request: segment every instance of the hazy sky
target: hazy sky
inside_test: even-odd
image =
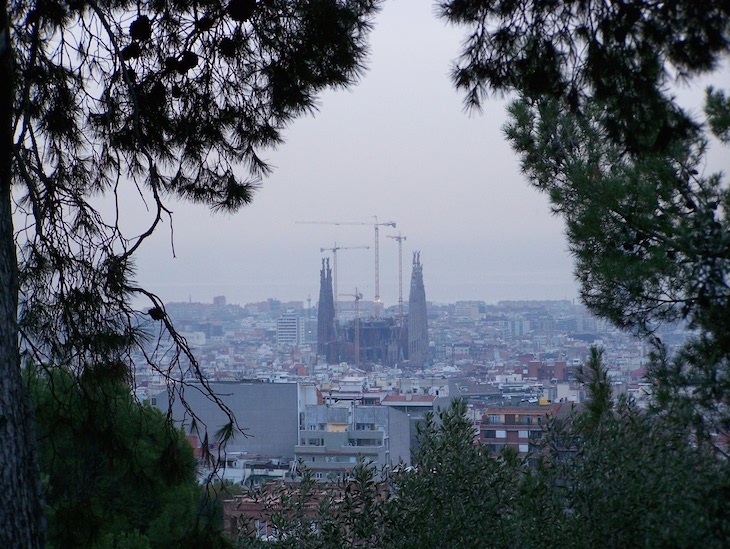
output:
[[[432,3],[425,0],[388,0],[376,20],[367,72],[353,89],[328,92],[320,98],[317,114],[296,121],[285,134],[285,145],[264,155],[275,168],[273,175],[265,180],[252,205],[231,216],[213,215],[205,208],[179,204],[175,207],[174,228],[176,259],[172,257],[169,232],[163,230],[138,255],[138,279],[166,301],[210,301],[214,295],[225,295],[230,303],[244,303],[273,298],[317,302],[322,247],[370,245],[370,249],[339,251],[339,293],[353,293],[356,286],[366,300],[374,297],[374,227],[298,224],[294,221],[348,221],[352,222],[395,221],[398,228],[380,228],[380,296],[386,306],[398,303],[398,245],[386,236],[400,233],[408,239],[403,244],[403,293],[407,301],[413,250],[420,250],[427,298],[432,301],[576,298],[577,292],[561,220],[551,215],[546,197],[529,187],[520,174],[517,160],[503,137],[505,102],[490,101],[481,114],[465,114],[461,96],[454,90],[448,76],[451,61],[456,57],[463,32],[435,18]]]

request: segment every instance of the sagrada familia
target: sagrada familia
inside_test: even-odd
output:
[[[369,365],[378,364],[389,366],[400,366],[419,369],[429,360],[429,348],[427,307],[420,252],[414,252],[407,315],[401,315],[397,318],[358,318],[340,325],[335,312],[332,273],[328,259],[323,259],[320,274],[320,287],[317,323],[317,352],[319,361],[331,364],[346,362],[365,368]]]

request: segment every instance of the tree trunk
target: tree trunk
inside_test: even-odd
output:
[[[44,523],[42,498],[32,411],[21,376],[17,321],[18,303],[18,269],[12,218],[11,187],[11,173],[13,144],[12,119],[14,90],[13,63],[8,24],[7,2],[3,1],[0,13],[0,548],[36,548],[44,546]]]

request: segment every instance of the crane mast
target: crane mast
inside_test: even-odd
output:
[[[380,308],[381,304],[379,288],[379,229],[376,217],[376,224],[374,225],[375,231],[375,285],[374,308],[374,314],[375,318],[380,318]]]
[[[408,239],[404,235],[403,237],[400,233],[396,236],[387,235],[388,238],[391,238],[398,242],[399,260],[399,298],[398,302],[399,306],[399,322],[402,327],[403,325],[403,302],[402,279],[402,242]]]
[[[362,294],[358,292],[357,288],[356,286],[354,294],[341,294],[339,295],[354,297],[355,303],[354,335],[355,366],[359,368],[360,360],[360,346],[359,339],[360,341],[359,322],[359,303],[362,298]]]

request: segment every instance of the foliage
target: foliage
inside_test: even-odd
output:
[[[598,424],[609,411],[613,405],[612,396],[612,390],[611,385],[608,379],[608,371],[602,361],[604,352],[602,348],[592,346],[590,350],[590,355],[587,365],[579,367],[578,376],[578,381],[584,385],[586,393],[585,411],[584,415],[592,424]]]
[[[599,426],[581,434],[584,438],[574,459],[553,463],[552,479],[559,478],[565,487],[560,499],[565,505],[563,519],[575,547],[597,546],[606,547],[696,547],[699,543],[704,547],[725,547],[730,535],[727,525],[728,500],[725,494],[730,486],[730,472],[725,462],[719,461],[710,453],[693,448],[688,444],[683,432],[659,417],[647,417],[628,400],[620,398],[614,414],[605,417]]]
[[[205,482],[202,487],[202,496],[199,502],[197,513],[198,521],[203,526],[202,530],[217,537],[221,540],[228,539],[223,533],[225,529],[224,516],[224,501],[241,495],[245,490],[241,484],[235,483],[229,480],[217,480]],[[204,545],[211,547],[218,547],[208,540]]]
[[[730,8],[727,3],[705,0],[689,3],[678,0],[671,0],[658,4],[644,0],[611,3],[580,0],[542,2],[534,0],[498,0],[490,2],[475,0],[451,0],[440,3],[440,15],[452,23],[468,27],[470,32],[452,76],[457,88],[465,92],[468,103],[476,107],[493,91],[502,93],[515,91],[528,102],[557,102],[569,112],[580,116],[588,103],[600,105],[601,111],[592,116],[611,142],[618,144],[630,155],[637,156],[653,151],[662,151],[676,137],[686,136],[698,126],[671,99],[667,85],[671,78],[687,79],[716,69],[720,60],[727,54]]]
[[[49,543],[55,547],[169,547],[176,544],[185,546],[191,537],[204,535],[202,531],[196,531],[198,502],[201,496],[195,473],[196,463],[191,446],[180,431],[172,429],[163,414],[154,407],[141,405],[133,399],[128,387],[113,379],[104,378],[104,370],[95,378],[90,369],[80,378],[62,369],[55,369],[48,374],[26,373],[37,420],[40,461],[48,519]]]
[[[595,348],[587,373],[587,392],[589,399],[581,411],[573,414],[569,422],[561,424],[553,422],[548,429],[546,447],[548,454],[540,465],[540,473],[552,490],[556,520],[562,524],[563,539],[572,541],[568,546],[581,547],[596,545],[603,547],[697,547],[724,547],[730,537],[726,516],[730,502],[726,496],[730,481],[730,468],[724,459],[718,459],[707,447],[690,444],[684,430],[664,415],[650,414],[637,408],[631,399],[621,394],[613,405],[606,367]]]
[[[583,411],[575,410],[564,420],[551,419],[546,427],[545,446],[533,470],[513,452],[492,455],[477,443],[463,401],[453,401],[449,408],[429,417],[421,430],[413,466],[399,465],[384,482],[376,480],[373,467],[360,462],[346,484],[317,483],[305,470],[300,484],[270,486],[252,491],[248,496],[262,505],[263,513],[243,520],[242,542],[244,547],[340,548],[351,547],[411,548],[422,547],[597,547],[726,547],[730,532],[726,518],[730,503],[730,466],[703,448],[688,443],[684,431],[662,417],[640,411],[630,400],[620,396],[615,402],[606,399],[598,417],[589,404]],[[595,394],[606,396],[606,368],[598,351],[591,367]],[[273,536],[266,542],[254,537],[254,518],[267,520]]]
[[[440,412],[436,418],[432,413],[419,430],[419,446],[413,457],[413,467],[396,476],[398,502],[403,515],[395,526],[399,534],[395,547],[479,547],[488,539],[490,547],[508,547],[512,528],[512,507],[524,469],[520,461],[514,453],[507,452],[499,456],[492,456],[481,446],[475,442],[475,430],[467,416],[465,400],[457,400],[448,408]]]
[[[311,472],[303,471],[300,481],[293,485],[265,483],[256,487],[251,487],[246,495],[261,511],[256,517],[243,517],[238,526],[243,547],[269,546],[263,541],[272,541],[274,547],[317,547],[318,536],[316,522],[318,516],[326,517],[331,500],[331,493],[320,489]],[[325,510],[318,512],[320,504]]]
[[[392,527],[396,522],[391,515],[392,505],[386,482],[380,479],[380,474],[373,465],[359,458],[349,477],[333,482],[319,482],[315,480],[312,471],[300,465],[298,482],[287,484],[265,484],[249,489],[245,498],[260,510],[254,516],[242,517],[239,526],[240,541],[243,547],[288,547],[322,549],[385,547],[393,535]]]
[[[366,462],[360,457],[348,478],[339,480],[333,499],[325,506],[320,507],[320,511],[326,511],[329,520],[320,521],[318,527],[322,533],[324,547],[347,547],[364,549],[386,545],[389,538],[392,534],[391,527],[393,523],[387,483],[382,478],[385,472]]]
[[[709,135],[706,127],[683,110],[671,94],[671,83],[713,71],[727,55],[730,45],[730,14],[727,2],[640,1],[611,3],[585,1],[541,2],[529,0],[486,2],[455,0],[441,4],[441,14],[453,23],[467,26],[471,31],[453,75],[456,87],[466,92],[468,104],[478,107],[490,91],[516,94],[505,131],[530,182],[550,197],[554,211],[563,216],[583,300],[591,311],[636,334],[648,338],[656,350],[650,372],[658,393],[673,396],[664,405],[673,405],[684,394],[680,409],[693,411],[687,416],[700,435],[726,430],[730,416],[724,403],[730,393],[730,285],[730,249],[727,245],[730,194],[721,174],[703,174]],[[722,91],[708,90],[706,111],[709,130],[726,143],[730,109]],[[679,353],[670,358],[655,331],[660,323],[684,323],[696,333]]]
[[[713,134],[722,142],[726,144],[730,142],[730,98],[726,97],[724,92],[709,87],[706,91],[706,105],[705,110],[708,120],[709,127]]]

